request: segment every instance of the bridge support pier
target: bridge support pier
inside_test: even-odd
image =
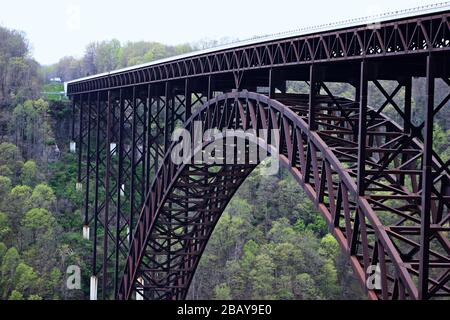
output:
[[[422,183],[421,206],[420,252],[419,273],[419,286],[418,291],[419,295],[419,299],[429,299],[429,263],[430,239],[432,233],[430,229],[431,223],[431,212],[432,214],[431,201],[433,182],[432,168],[433,160],[433,123],[434,113],[435,81],[435,57],[431,55],[427,56],[426,75],[426,96],[427,98],[425,111],[424,130],[424,141],[422,165]]]
[[[97,296],[98,282],[98,278],[95,276],[91,276],[90,281],[90,300],[97,300]]]
[[[71,141],[69,147],[70,152],[72,153],[76,153],[76,143],[75,141]]]
[[[89,240],[90,236],[90,229],[88,225],[84,225],[83,228],[83,237],[85,240]]]
[[[136,292],[136,300],[139,301],[143,301],[144,299],[144,280],[142,277],[139,277],[137,280],[138,284],[139,284],[137,289]],[[139,285],[143,287],[141,288],[139,288]]]

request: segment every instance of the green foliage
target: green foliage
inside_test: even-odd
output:
[[[2,266],[3,260],[4,257],[7,251],[7,249],[6,245],[2,242],[0,242],[0,267]],[[1,280],[0,283],[1,285]]]
[[[22,184],[30,186],[34,186],[36,184],[37,180],[38,173],[37,172],[37,166],[35,161],[31,160],[29,160],[24,163],[21,174],[21,178]]]
[[[273,293],[274,275],[275,266],[271,258],[268,254],[262,253],[254,257],[252,268],[249,273],[249,277],[252,285],[253,292],[252,299],[274,299]]]
[[[14,274],[17,267],[20,262],[20,257],[17,249],[13,247],[13,248],[8,249],[3,257],[2,261],[1,270],[1,286],[3,290],[3,296],[4,298],[8,297],[9,293],[12,289],[13,285],[12,279],[14,278]]]
[[[322,292],[326,293],[327,296],[332,299],[336,299],[339,293],[339,290],[337,282],[337,270],[335,266],[333,261],[327,260],[321,268],[319,277],[319,285]]]
[[[67,199],[77,207],[81,206],[83,200],[82,193],[76,191],[77,171],[77,167],[76,156],[72,154],[66,154],[60,161],[50,164],[49,167],[52,172],[52,174],[49,180],[49,186],[54,190],[55,194],[58,198],[62,198]]]
[[[13,173],[16,166],[16,162],[22,159],[20,153],[19,149],[16,145],[9,143],[1,143],[0,146],[0,166],[5,166],[10,169]]]
[[[219,284],[215,286],[214,291],[214,298],[217,300],[231,300],[231,291],[228,285],[226,284]]]
[[[301,273],[295,277],[294,286],[294,291],[298,299],[305,300],[317,300],[322,298],[318,290],[315,282],[309,274],[305,273]]]
[[[341,256],[338,243],[326,230],[325,222],[315,210],[301,189],[291,176],[281,173],[280,178],[260,176],[257,168],[243,185],[232,200],[218,223],[202,258],[190,290],[189,297],[196,299],[226,298],[233,299],[332,299],[350,297],[357,300],[363,296],[348,264],[341,264]],[[349,286],[353,290],[345,290]]]
[[[13,281],[14,289],[24,294],[27,294],[31,292],[37,284],[38,278],[37,274],[34,272],[33,268],[29,266],[24,263],[19,263],[15,271]]]
[[[323,255],[326,258],[332,260],[336,259],[338,255],[340,250],[339,245],[337,241],[331,234],[327,234],[321,239],[319,253]]]
[[[10,234],[11,230],[10,226],[9,225],[8,217],[5,213],[1,212],[0,213],[0,241],[6,239],[6,237]]]
[[[11,179],[7,177],[3,176],[0,176],[0,199],[4,199],[10,193],[12,185],[11,183]],[[0,201],[1,204],[1,200]]]
[[[52,231],[55,224],[55,219],[48,210],[40,208],[35,208],[28,211],[25,215],[22,221],[22,225],[25,230],[31,232],[33,236],[33,241],[37,236],[41,236],[48,233]]]
[[[20,148],[25,158],[32,158],[38,160],[42,157],[46,145],[54,143],[53,133],[50,125],[47,120],[47,116],[49,109],[49,103],[42,99],[36,100],[26,100],[23,104],[19,104],[14,108],[12,116],[13,116],[14,133],[17,144]],[[29,166],[33,166],[30,163]]]
[[[0,106],[4,106],[23,101],[23,99],[35,97],[39,93],[39,89],[41,84],[41,79],[38,70],[38,64],[29,56],[29,45],[24,33],[17,31],[8,29],[0,26],[0,37],[1,41],[0,50],[0,78],[2,83],[0,87]]]
[[[8,213],[14,231],[18,231],[18,226],[21,219],[25,212],[30,209],[31,205],[30,198],[32,194],[32,190],[30,186],[18,185],[13,188],[8,196],[8,206],[4,208]]]
[[[56,201],[56,197],[52,188],[45,184],[38,184],[34,189],[31,196],[30,200],[34,207],[40,208],[44,208],[48,210],[51,210],[55,205]]]
[[[17,291],[18,290],[13,290],[11,293],[11,294],[8,299],[9,300],[16,301],[20,300],[24,300],[23,294]]]
[[[4,165],[0,166],[0,175],[6,177],[14,177],[14,173],[8,166]]]
[[[446,130],[448,131],[443,130],[439,124],[434,124],[433,137],[433,150],[437,152],[437,153],[445,163],[447,161],[450,159],[450,129]]]
[[[84,76],[110,71],[116,69],[145,63],[160,59],[193,51],[195,48],[188,44],[183,44],[175,46],[170,46],[155,42],[149,42],[141,41],[122,44],[116,38],[108,41],[103,41],[90,43],[86,48],[84,57],[79,60],[72,57],[63,57],[57,64],[45,68],[44,72],[47,79],[54,77],[60,77],[63,81],[67,81]],[[55,88],[48,86],[47,88],[55,90]]]

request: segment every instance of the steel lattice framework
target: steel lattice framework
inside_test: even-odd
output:
[[[78,164],[78,188],[86,192],[83,209],[85,237],[93,240],[93,281],[101,280],[100,292],[103,299],[184,299],[198,263],[217,222],[235,192],[261,160],[239,164],[173,163],[170,156],[176,144],[170,140],[175,127],[183,127],[192,133],[196,122],[200,122],[203,129],[255,129],[278,130],[280,134],[280,161],[293,175],[323,216],[342,249],[348,256],[355,273],[372,299],[426,299],[450,296],[450,176],[449,161],[444,162],[433,149],[433,121],[436,114],[449,107],[450,91],[443,97],[434,96],[437,80],[450,89],[450,12],[440,12],[383,22],[269,41],[184,57],[71,82],[66,89],[73,102],[73,139],[77,142]],[[425,78],[426,88],[422,105],[412,106],[413,79]],[[332,94],[331,82],[350,84],[355,90],[354,98],[348,99]],[[381,275],[381,288],[370,289],[365,286],[370,266],[377,266]],[[302,81],[308,84],[309,94],[286,93],[287,81]],[[369,105],[369,85],[379,92],[384,101]],[[418,125],[413,118],[414,108],[422,110],[425,119]],[[384,80],[397,83],[393,91],[387,90]],[[383,113],[389,107],[395,115],[395,121]],[[211,139],[197,152],[204,152],[215,140]],[[249,158],[246,153],[239,156]]]

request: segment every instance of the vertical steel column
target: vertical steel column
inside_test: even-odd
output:
[[[404,82],[405,93],[404,94],[404,123],[403,127],[405,135],[411,135],[412,131],[412,78],[408,77]],[[401,163],[403,164],[408,161],[408,153],[402,153]],[[401,185],[405,185],[405,174],[401,174],[399,181]]]
[[[317,130],[318,127],[316,121],[315,109],[316,105],[316,96],[317,92],[316,88],[317,82],[317,69],[315,65],[311,63],[310,68],[310,82],[309,103],[309,109],[308,116],[309,122],[308,120],[310,130],[312,131]]]
[[[76,98],[77,96],[75,95],[72,100],[72,122],[71,133],[71,137],[72,141],[75,141],[75,127],[76,109]]]
[[[189,79],[187,78],[186,77],[185,84],[184,92],[185,98],[185,116],[184,121],[186,121],[191,117],[192,111],[191,106],[192,108],[192,101],[191,84]],[[208,79],[208,87],[210,87],[211,86],[210,81],[210,76]]]
[[[153,142],[151,138],[152,136],[152,86],[149,84],[147,88],[147,123],[146,146],[146,180],[145,195],[149,192],[151,184],[151,164],[152,152],[151,154],[152,147],[151,145]]]
[[[361,80],[359,76],[357,80],[355,80],[355,102],[358,106],[360,104],[361,94]],[[353,125],[353,142],[357,143],[358,141],[358,128],[359,130],[358,124],[354,124],[356,125]],[[350,127],[350,123],[349,121],[349,125]]]
[[[412,118],[412,79],[413,78],[409,77],[405,80],[404,87],[405,85],[405,95],[404,116],[405,114],[404,123],[404,131],[407,135],[411,134],[412,126],[412,122],[411,124]]]
[[[366,61],[362,61],[360,68],[360,88],[359,111],[359,120],[358,143],[358,170],[357,180],[358,196],[364,196],[365,192],[365,171],[366,151],[367,129],[367,118],[368,86],[368,67]]]
[[[275,89],[274,76],[274,72],[272,68],[270,68],[269,71],[269,84],[268,82],[269,88],[269,98],[272,99],[274,98],[275,94]]]
[[[96,148],[95,155],[96,153],[95,166],[95,182],[94,189],[95,187],[94,196],[94,221],[93,250],[92,273],[93,276],[97,276],[97,244],[98,230],[99,208],[99,198],[100,172],[99,172],[101,153],[101,139],[100,135],[101,129],[100,127],[102,123],[101,119],[103,115],[101,111],[101,96],[100,92],[97,92],[97,102],[96,111],[97,115],[96,124]]]
[[[121,224],[121,212],[122,208],[121,204],[122,192],[123,176],[124,168],[123,170],[124,154],[124,117],[125,117],[124,113],[125,105],[124,107],[123,89],[120,89],[119,94],[120,115],[119,116],[119,130],[118,153],[119,161],[118,166],[118,170],[116,187],[117,191],[116,223],[115,238],[115,254],[114,277],[114,296],[118,295],[117,294],[119,277],[119,261]]]
[[[79,119],[79,123],[78,150],[78,166],[77,179],[77,183],[81,183],[82,181],[82,158],[83,130],[83,115],[84,111],[83,104],[84,103],[83,98],[83,94],[80,95],[80,100],[79,107],[80,105]]]
[[[88,227],[89,223],[89,200],[90,184],[91,162],[91,127],[92,115],[91,108],[92,110],[91,103],[91,94],[88,94],[88,122],[87,126],[88,130],[87,135],[87,152],[86,175],[86,185],[84,211],[84,227]]]
[[[357,179],[357,191],[359,196],[364,196],[365,192],[365,168],[366,154],[367,132],[367,118],[368,86],[368,67],[367,62],[363,60],[360,66],[359,98],[358,145]],[[360,234],[359,229],[360,229],[361,221],[364,217],[361,213],[361,209],[358,207],[355,215],[353,229],[352,237],[350,245],[350,255],[356,255],[357,253],[358,239]],[[366,269],[369,266],[365,265]],[[363,220],[362,224],[365,225]]]
[[[140,140],[142,143],[142,153],[140,156],[140,162],[142,167],[141,174],[141,180],[140,189],[141,195],[140,204],[139,208],[143,206],[145,202],[147,193],[146,191],[147,181],[147,155],[149,150],[147,148],[147,138],[149,135],[149,129],[147,120],[150,106],[147,99],[147,95],[143,93],[140,93],[140,101],[143,106],[143,117],[141,123],[143,131]],[[130,244],[133,234],[133,224],[134,223],[130,222]],[[137,216],[139,213],[137,211]]]
[[[107,131],[106,140],[106,160],[105,183],[105,193],[104,216],[104,225],[103,258],[103,262],[102,269],[103,267],[102,295],[104,301],[106,297],[108,275],[108,248],[109,226],[109,222],[110,184],[110,174],[109,176],[111,165],[111,152],[110,148],[112,139],[112,112],[114,112],[113,104],[111,100],[111,90],[108,90],[107,97],[107,114],[106,133]]]
[[[433,182],[432,171],[433,132],[434,101],[435,87],[435,57],[431,55],[427,56],[426,75],[426,88],[427,98],[425,114],[424,143],[422,165],[422,183],[421,206],[421,226],[420,241],[419,282],[418,287],[419,295],[419,299],[428,299],[429,261],[430,240],[431,230],[430,232],[431,210],[431,199]]]
[[[316,105],[316,98],[317,90],[316,92],[317,76],[317,69],[315,65],[311,63],[310,68],[310,89],[309,94],[308,117],[308,122],[309,128],[312,132],[318,129],[316,121],[315,109]],[[310,147],[313,144],[309,143],[307,153],[305,177],[305,183],[309,183],[310,179],[312,159],[312,151]]]
[[[213,94],[214,90],[213,85],[213,80],[211,75],[209,76],[208,77],[208,81],[207,96],[207,100],[209,100],[213,98]]]
[[[131,174],[129,202],[130,206],[129,239],[130,244],[132,240],[133,219],[133,215],[135,210],[135,186],[136,164],[136,154],[137,150],[136,139],[137,124],[138,110],[138,106],[136,102],[136,87],[133,87],[132,92],[132,136],[131,141],[132,139],[131,150]]]
[[[156,109],[154,113],[153,119],[155,123],[155,130],[154,135],[152,132],[152,140],[151,144],[155,152],[154,157],[154,161],[152,165],[154,172],[154,176],[156,176],[159,168],[159,161],[160,157],[164,157],[164,151],[165,145],[164,147],[165,132],[166,128],[161,126],[160,116],[161,118],[164,111],[164,117],[166,116],[166,103],[165,98],[163,105],[160,91],[163,88],[157,87],[155,89],[156,105]],[[160,142],[163,145],[160,149]],[[167,120],[164,118],[164,124]]]
[[[173,119],[171,119],[172,114],[171,111],[172,106],[171,105],[170,89],[170,85],[168,81],[165,84],[165,117],[164,138],[164,154],[166,154],[168,150],[170,141],[170,134],[172,133],[171,128],[171,123]]]

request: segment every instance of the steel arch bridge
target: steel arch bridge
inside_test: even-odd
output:
[[[240,185],[264,157],[250,160],[251,144],[247,142],[243,153],[234,152],[241,161],[226,164],[189,161],[178,163],[171,156],[178,143],[170,140],[175,128],[184,128],[193,135],[198,123],[202,134],[209,129],[253,130],[255,138],[261,139],[260,130],[280,132],[277,159],[289,170],[324,217],[331,232],[347,255],[357,277],[371,299],[422,299],[450,297],[450,176],[449,161],[444,162],[433,149],[433,125],[436,114],[449,107],[450,90],[442,97],[435,95],[436,83],[450,88],[450,5],[423,8],[405,15],[386,15],[375,24],[352,23],[241,43],[67,82],[67,92],[73,103],[72,150],[78,153],[78,189],[85,191],[83,236],[93,241],[91,299],[97,299],[97,292],[104,299],[184,299],[201,256],[220,216]],[[212,145],[227,147],[225,140],[212,136],[197,147],[188,160],[207,152]],[[344,98],[334,94],[330,83],[344,83],[354,88],[354,98]],[[426,84],[423,101],[413,104],[413,82],[422,77]],[[307,83],[308,94],[287,93],[288,82]],[[374,267],[382,284],[376,288],[365,286]],[[385,99],[372,104],[369,96],[369,85]],[[386,81],[396,84],[393,91],[386,89]],[[421,123],[414,119],[417,112],[424,115]],[[384,112],[388,106],[394,115],[391,119]]]

